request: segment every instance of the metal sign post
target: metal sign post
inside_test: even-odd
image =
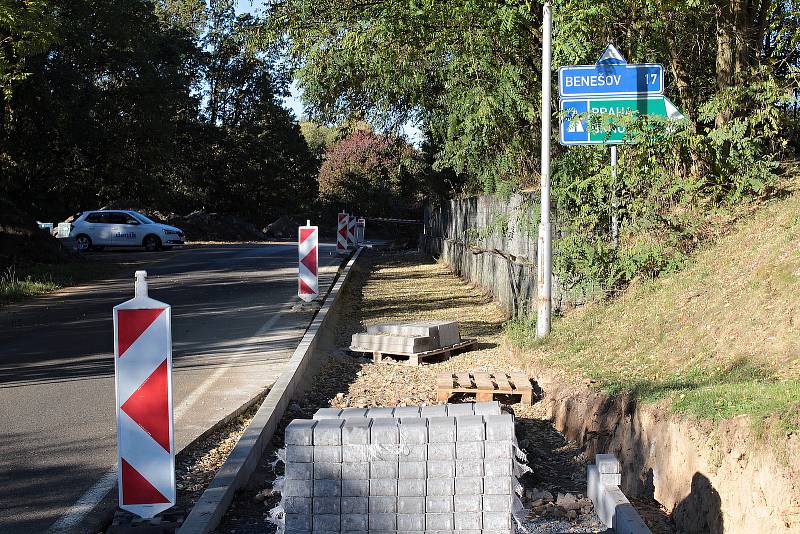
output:
[[[552,235],[550,217],[550,155],[551,121],[551,40],[552,18],[551,4],[549,0],[544,3],[543,10],[542,86],[541,125],[541,217],[539,229],[538,249],[537,260],[538,264],[537,289],[537,337],[543,337],[550,333],[551,327],[552,243]]]
[[[612,236],[612,246],[617,249],[618,243],[618,202],[616,194],[617,188],[617,145],[611,145],[611,173],[613,185],[612,196],[612,226],[611,230]]]
[[[310,221],[307,221],[307,225],[299,227],[298,244],[299,259],[298,274],[298,295],[304,302],[310,302],[316,299],[319,295],[318,270],[318,226],[310,226]]]
[[[149,298],[145,271],[136,271],[135,298],[113,308],[114,333],[115,379],[118,457],[119,507],[145,518],[151,518],[175,504],[175,460],[173,431],[171,309],[169,305]]]

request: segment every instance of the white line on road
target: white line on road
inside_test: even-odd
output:
[[[91,487],[47,530],[47,534],[59,534],[69,532],[75,528],[117,484],[117,469],[116,465],[107,472]],[[218,369],[189,394],[173,412],[175,420],[181,419],[212,385],[231,368],[233,364],[229,363]],[[286,305],[279,311],[271,316],[246,343],[255,343],[273,327],[282,316],[290,310],[294,304],[293,302]]]

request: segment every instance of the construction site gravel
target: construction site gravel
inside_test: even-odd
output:
[[[280,495],[272,491],[272,484],[283,472],[283,464],[277,460],[276,452],[283,447],[283,429],[294,418],[310,418],[319,407],[362,407],[437,404],[435,391],[436,375],[443,372],[484,371],[525,371],[505,345],[502,327],[507,318],[488,296],[458,279],[445,266],[417,253],[387,253],[369,252],[349,291],[339,297],[344,300],[337,326],[336,351],[329,355],[303,397],[292,403],[247,487],[239,493],[216,532],[230,534],[273,532],[276,527],[270,521],[270,510],[280,502]],[[606,532],[586,496],[586,465],[590,461],[575,444],[555,430],[538,405],[510,404],[515,398],[500,399],[516,416],[516,434],[521,448],[526,451],[531,472],[523,476],[525,515],[523,526],[532,534],[587,532]],[[418,366],[387,362],[378,363],[347,350],[352,334],[365,331],[367,326],[379,323],[422,320],[458,320],[462,337],[477,338],[478,343],[474,349]],[[633,502],[655,534],[675,532],[658,504]],[[452,397],[449,402],[459,402],[459,397]]]

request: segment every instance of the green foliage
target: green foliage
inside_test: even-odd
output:
[[[55,6],[43,1],[0,0],[0,37],[11,35],[0,62],[4,90],[9,63],[24,76],[13,75],[12,93],[0,110],[0,196],[11,200],[31,218],[55,219],[110,203],[184,212],[201,209],[237,214],[258,222],[270,222],[283,213],[297,213],[313,205],[319,162],[310,151],[292,115],[281,106],[288,84],[286,73],[271,51],[259,51],[250,45],[261,21],[248,14],[236,15],[234,0],[171,0],[69,1]]]

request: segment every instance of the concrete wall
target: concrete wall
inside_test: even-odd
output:
[[[460,277],[487,290],[504,310],[511,316],[524,315],[536,309],[537,275],[537,242],[539,215],[538,195],[520,194],[505,199],[495,196],[482,196],[450,201],[440,206],[426,206],[424,213],[424,228],[420,244],[422,249],[436,258],[440,258]],[[553,277],[553,304],[556,309],[574,304],[579,298],[563,290]],[[554,238],[560,235],[558,222],[554,222]]]

